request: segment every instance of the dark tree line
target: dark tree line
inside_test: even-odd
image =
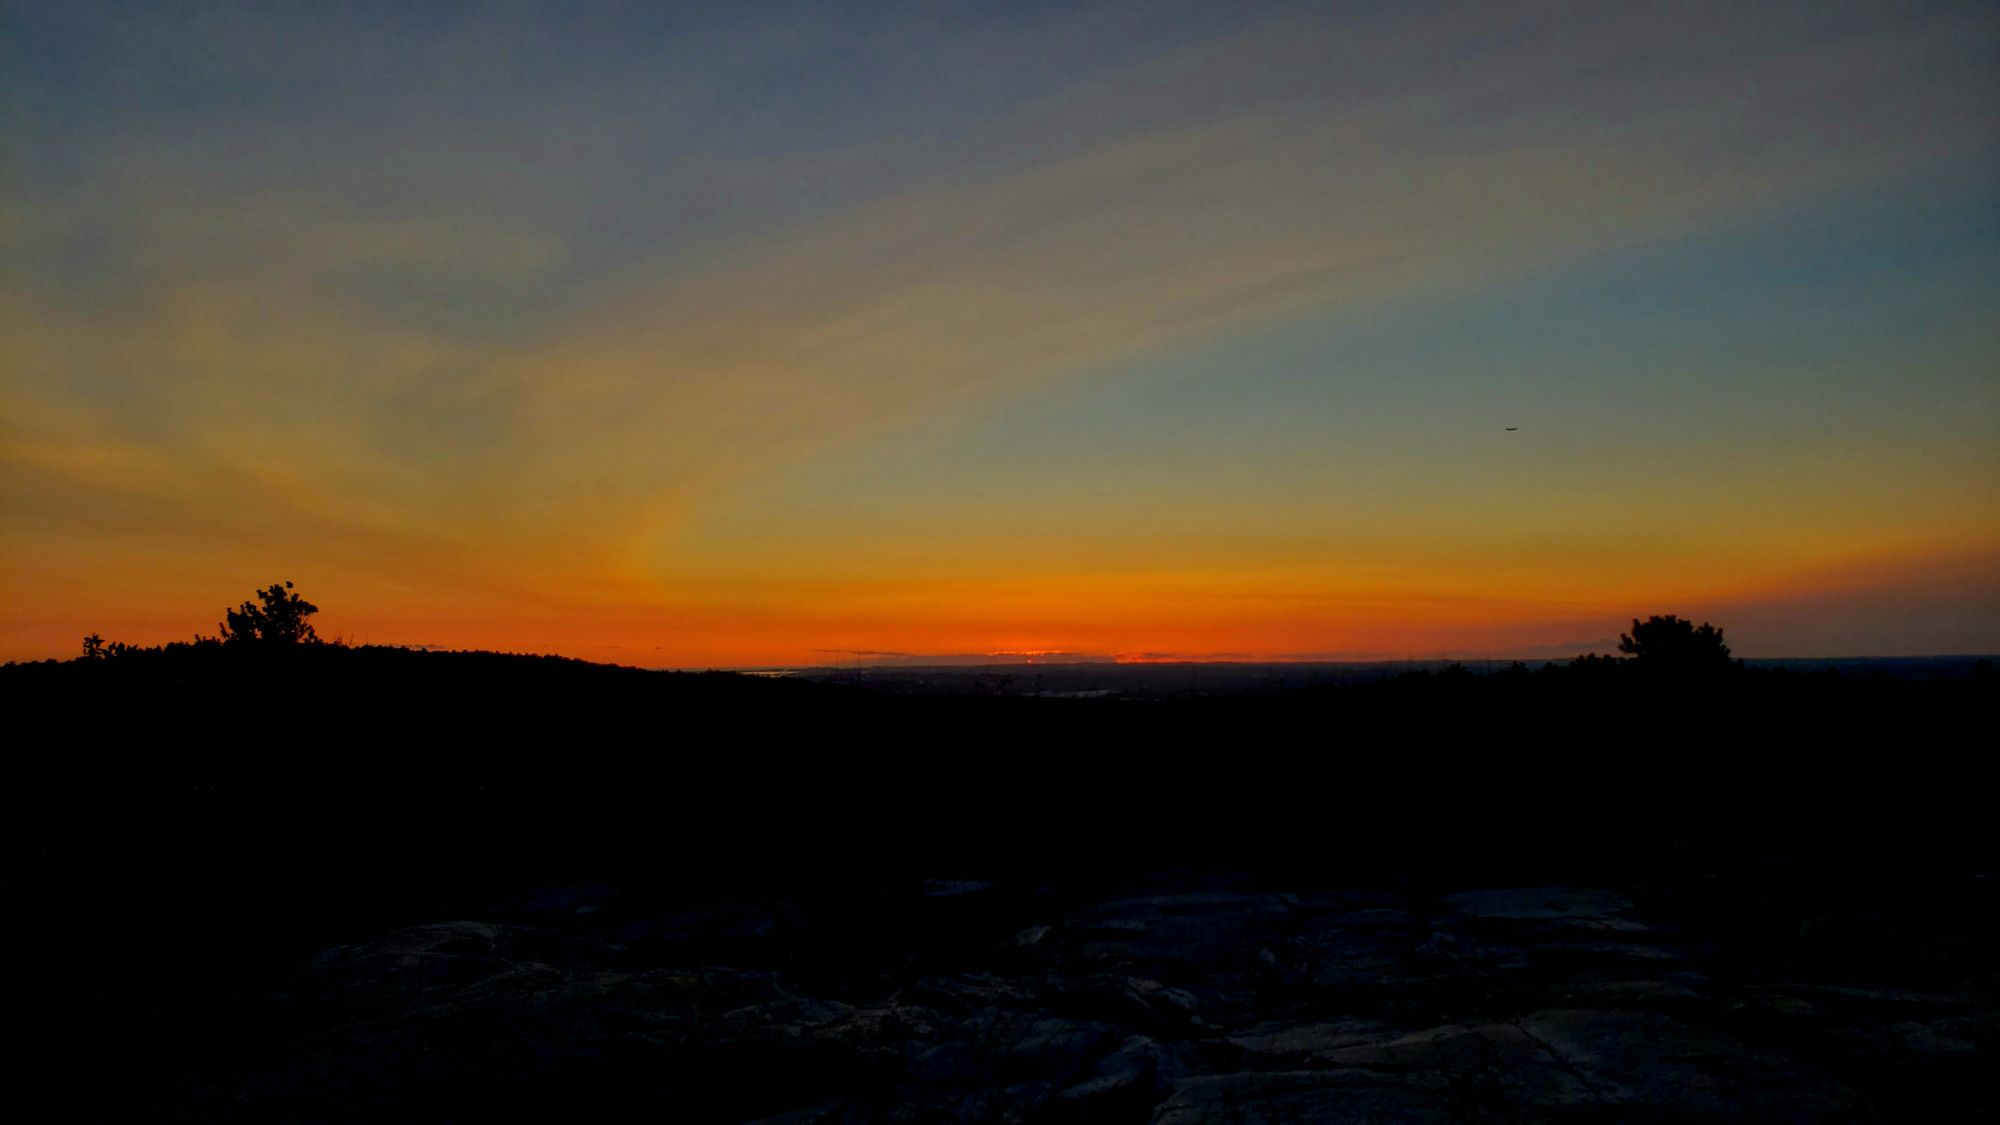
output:
[[[272,651],[326,645],[308,619],[320,609],[294,590],[294,583],[288,580],[255,590],[255,601],[245,601],[237,607],[224,609],[224,621],[218,623],[219,636],[207,637],[197,634],[191,647],[185,642],[169,644],[156,652],[218,646],[236,650]],[[108,642],[95,631],[82,639],[81,659],[91,662],[147,650],[120,642]]]
[[[1621,635],[1618,649],[1624,658],[1589,653],[1576,658],[1569,667],[1587,671],[1620,668],[1679,676],[1719,674],[1742,669],[1742,660],[1733,659],[1722,629],[1705,622],[1699,625],[1674,615],[1653,615],[1644,620],[1633,619],[1631,633]],[[255,601],[246,600],[235,608],[225,609],[217,637],[196,636],[193,647],[220,646],[236,650],[278,651],[326,645],[309,620],[320,609],[296,591],[291,580],[255,590]],[[82,639],[82,660],[100,660],[139,650],[132,646],[106,640],[94,632]],[[1440,675],[1465,674],[1456,664]],[[1516,664],[1515,669],[1526,673],[1526,666]]]

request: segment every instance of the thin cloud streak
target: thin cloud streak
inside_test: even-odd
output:
[[[306,27],[257,13],[209,29],[237,51],[156,29],[181,73],[259,93],[219,109],[200,84],[93,118],[109,97],[24,100],[25,170],[8,173],[4,334],[0,479],[10,525],[5,566],[41,599],[62,600],[156,552],[192,599],[198,572],[246,571],[304,553],[326,567],[336,593],[449,586],[466,609],[510,598],[750,624],[810,612],[793,592],[702,585],[707,564],[750,575],[764,557],[817,550],[773,526],[740,541],[689,543],[702,514],[759,480],[807,473],[844,450],[1280,322],[1460,295],[1831,194],[1884,191],[1917,177],[1990,175],[1995,162],[1989,13],[1941,10],[1907,18],[1868,6],[1736,10],[1468,6],[1440,14],[1268,19],[1146,45],[961,115],[884,95],[909,121],[852,114],[823,137],[757,124],[754,105],[723,104],[721,71],[782,72],[821,29],[806,16],[785,35],[745,36],[742,27],[674,28],[655,51],[554,37],[525,16],[478,18],[437,33],[320,13]],[[1226,607],[1537,599],[1533,574],[1489,588],[1375,590],[1367,573],[1164,564],[1109,583],[1121,560],[1096,558],[1055,584],[1125,591],[1116,618],[1165,601],[1217,630]],[[891,568],[829,612],[935,613],[940,583]],[[996,38],[1011,67],[1083,33],[1067,23]],[[1023,613],[1048,588],[1003,578],[991,605]],[[341,112],[330,112],[267,63],[286,52]],[[439,78],[434,85],[364,81],[347,59]],[[967,41],[941,45],[949,62],[987,63]],[[1183,577],[1209,594],[1160,595]]]
[[[896,199],[811,233],[789,232],[783,251],[715,269],[609,311],[493,374],[499,399],[514,404],[510,435],[531,479],[525,510],[556,511],[581,487],[641,509],[639,550],[689,503],[747,474],[905,425],[964,401],[1018,393],[1045,379],[1305,310],[1498,281],[1567,259],[1702,225],[1804,191],[1825,191],[1938,157],[1933,132],[1908,132],[1899,117],[1851,118],[1852,90],[1897,65],[1894,43],[1873,56],[1839,52],[1760,106],[1764,59],[1709,73],[1702,102],[1563,133],[1529,149],[1505,109],[1458,124],[1459,146],[1385,156],[1377,139],[1417,125],[1370,111],[1277,122],[1259,118],[1149,134],[991,183]],[[1434,95],[1441,101],[1469,100],[1486,85],[1477,73]],[[1712,145],[1720,133],[1732,142],[1691,161],[1686,138]]]

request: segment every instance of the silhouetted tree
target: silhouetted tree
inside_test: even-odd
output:
[[[292,590],[294,583],[287,581],[257,591],[256,595],[261,605],[246,601],[238,609],[226,610],[226,621],[220,624],[223,643],[231,645],[251,644],[289,646],[321,644],[320,638],[306,618],[319,611],[317,607]]]
[[[1706,623],[1696,627],[1693,622],[1672,615],[1662,616],[1655,615],[1642,622],[1634,618],[1631,634],[1621,634],[1619,651],[1632,657],[1636,665],[1643,669],[1677,672],[1702,672],[1728,670],[1738,667],[1740,662],[1732,660],[1722,630]]]
[[[107,655],[103,638],[95,632],[83,638],[82,645],[82,655],[84,659],[91,660],[104,659]]]

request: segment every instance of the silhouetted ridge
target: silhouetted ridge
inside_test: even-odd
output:
[[[1948,992],[1991,965],[1961,939],[1986,932],[1979,879],[1995,860],[1982,780],[1997,679],[1991,672],[1924,678],[1741,666],[1720,636],[1667,617],[1633,625],[1630,654],[1476,673],[1460,665],[1339,680],[1198,679],[1167,689],[1069,690],[970,670],[808,678],[647,671],[556,657],[312,643],[309,604],[275,584],[220,638],[143,649],[87,638],[81,658],[0,667],[0,687],[22,730],[57,732],[11,757],[5,811],[12,849],[5,955],[59,995],[25,1007],[41,1039],[71,1058],[116,1059],[135,1119],[173,1092],[202,1120],[282,1103],[281,1081],[242,1104],[227,1068],[260,1058],[266,1040],[312,1044],[348,994],[323,982],[300,993],[284,981],[388,973],[354,1004],[389,1003],[366,1027],[389,1026],[458,977],[410,985],[414,965],[480,982],[509,965],[558,964],[576,982],[688,964],[791,1012],[790,990],[972,1018],[971,1043],[1080,1022],[1166,1046],[1134,1049],[1134,1067],[1213,1065],[1217,1001],[1137,976],[1076,968],[1119,941],[1139,964],[1214,957],[1203,933],[1240,934],[1228,995],[1314,996],[1320,955],[1285,943],[1316,931],[1367,962],[1339,996],[1368,995],[1385,1044],[1412,1026],[1455,1025],[1526,987],[1537,1010],[1567,1009],[1571,976],[1506,978],[1519,957],[1603,958],[1622,930],[1564,929],[1566,946],[1474,964],[1497,927],[1531,928],[1548,903],[1580,902],[1612,923],[1685,932],[1621,914],[1634,895],[1708,937],[1671,937],[1705,959],[1721,1004],[1770,965],[1863,959]],[[857,1062],[809,1021],[747,1054],[723,1015],[658,1024],[668,999],[561,1032],[599,1052],[578,1063],[534,1043],[520,1071],[422,1086],[465,1107],[554,1110],[608,1088],[662,1106],[757,1086],[772,1110],[876,1088],[918,1098],[986,1073]],[[1872,1097],[1905,1107],[1971,1087],[1962,1069],[1861,1071]],[[1320,916],[1282,898],[1219,892],[1193,872],[1220,871],[1227,887],[1343,887]],[[1623,887],[1465,901],[1455,887]],[[1886,912],[1890,923],[1806,941],[1806,925]],[[1425,946],[1375,928],[1381,912],[1447,936]],[[947,967],[989,948],[998,960],[967,979]],[[1622,999],[1578,1034],[1625,1028]],[[392,1082],[364,1116],[410,1109]],[[1164,906],[1116,889],[1159,879]],[[483,1053],[447,1044],[438,1056],[471,1067]],[[1077,918],[1043,950],[1037,925]],[[976,1013],[1031,1005],[981,1031]],[[1510,1050],[1519,1028],[1502,1020],[1490,1038]],[[514,1014],[569,1009],[523,999]]]

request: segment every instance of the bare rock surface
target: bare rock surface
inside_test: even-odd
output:
[[[1926,1104],[1978,1105],[2000,1036],[1990,974],[1918,981],[1790,976],[1791,965],[1746,964],[1696,918],[1649,907],[1635,888],[1540,886],[1409,889],[1278,889],[1224,872],[1171,872],[1075,895],[958,876],[841,903],[765,899],[668,905],[603,887],[542,888],[471,918],[409,926],[327,949],[284,970],[245,1018],[256,1030],[178,1092],[187,1119],[325,1122],[599,1118],[610,1105],[643,1106],[676,1120],[803,1122],[1030,1122],[1555,1121],[1834,1121],[1884,1119]]]

